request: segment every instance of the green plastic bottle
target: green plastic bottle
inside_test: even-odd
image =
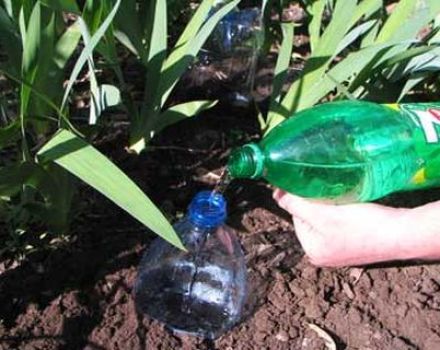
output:
[[[264,178],[273,185],[300,196],[333,200],[338,203],[360,202],[374,200],[393,192],[440,186],[440,103],[430,103],[382,105],[369,102],[353,101],[343,101],[324,104],[300,112],[295,116],[284,121],[269,132],[259,144],[247,144],[232,153],[227,166],[231,178]]]

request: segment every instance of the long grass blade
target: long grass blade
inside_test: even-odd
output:
[[[118,40],[132,52],[139,57],[146,67],[148,61],[148,53],[144,44],[143,43],[143,35],[137,9],[137,0],[124,0],[121,4],[120,8],[114,22],[115,24],[115,35]]]
[[[287,75],[290,63],[292,53],[293,49],[294,27],[294,23],[282,23],[281,27],[283,35],[283,38],[279,52],[274,73],[273,89],[271,96],[271,101],[274,102],[274,101],[279,102],[281,97],[281,91]]]
[[[312,51],[312,56],[309,58],[303,71],[303,75],[300,80],[293,84],[286,95],[283,99],[281,104],[283,108],[293,113],[303,107],[302,100],[302,96],[315,88],[324,75],[332,60],[335,51],[349,29],[350,21],[355,11],[357,2],[356,0],[337,0],[332,18],[321,37],[314,51]]]
[[[146,84],[143,105],[141,114],[145,116],[149,113],[147,112],[152,106],[153,110],[159,104],[160,96],[157,91],[156,88],[161,78],[161,70],[167,55],[167,2],[162,0],[152,0],[150,6],[152,7],[150,11],[153,14],[150,33],[151,35],[148,39],[149,45]]]
[[[78,45],[81,34],[78,24],[78,22],[73,23],[75,24],[70,25],[67,29],[58,40],[55,47],[54,51],[54,55],[53,59],[56,65],[59,69],[63,69],[67,63],[67,62],[74,52]]]
[[[197,115],[203,111],[211,108],[216,105],[218,101],[201,100],[199,101],[195,101],[184,103],[171,107],[162,113],[154,127],[155,134],[159,132],[168,126],[169,126],[178,122]]]
[[[278,56],[274,73],[273,89],[272,90],[269,112],[267,116],[267,120],[263,128],[265,134],[268,132],[277,124],[287,117],[278,113],[278,105],[281,99],[282,92],[282,88],[287,76],[291,58],[293,48],[294,28],[294,23],[282,23],[281,26],[283,35],[283,39],[281,45]]]
[[[175,46],[179,47],[183,45],[196,36],[200,28],[206,20],[214,2],[214,0],[204,0],[198,7],[196,11],[192,17],[190,21],[179,38]]]
[[[380,11],[383,7],[383,0],[362,0],[358,5],[355,11],[355,13],[353,17],[349,26],[350,27],[354,26],[359,21],[363,18],[364,18],[364,20],[368,19],[373,15]]]
[[[326,1],[315,1],[309,7],[312,18],[310,22],[308,30],[309,30],[310,43],[311,47],[311,51],[314,52],[318,45],[321,35],[321,29],[323,21],[322,20],[326,4]]]
[[[370,20],[359,25],[352,29],[343,39],[339,44],[333,56],[334,59],[339,53],[340,53],[362,36],[374,27],[378,22],[377,20]]]
[[[23,64],[22,68],[23,74],[27,75],[31,71],[35,68],[38,58],[39,49],[41,44],[41,31],[42,27],[41,18],[41,8],[39,3],[37,2],[33,10],[24,34],[25,38],[23,48]],[[30,80],[28,75],[26,78]]]
[[[180,249],[184,248],[179,238],[172,227],[162,214],[136,184],[129,178],[114,164],[100,152],[83,140],[66,130],[60,130],[38,153],[38,159],[40,163],[54,162],[62,167],[101,193],[157,234]]]
[[[87,58],[87,62],[89,71],[90,88],[91,98],[89,116],[89,124],[92,125],[96,124],[98,116],[100,115],[101,111],[97,102],[99,92],[98,91],[98,83],[97,78],[95,72],[95,66],[93,58],[93,49]],[[84,41],[85,47],[89,47],[91,44],[91,39],[89,31],[86,24],[83,19],[79,16],[78,21],[79,27]]]
[[[25,86],[37,97],[43,102],[53,109],[57,114],[59,118],[63,120],[64,123],[68,126],[70,130],[74,131],[78,136],[83,136],[70,122],[68,118],[62,110],[56,105],[54,103],[50,98],[43,93],[39,91],[30,83],[13,75],[12,73],[0,68],[0,73],[4,74],[6,77],[19,84]]]
[[[403,87],[397,100],[397,102],[399,102],[413,89],[419,84],[426,79],[426,74],[418,74],[408,79]]]
[[[51,8],[58,11],[70,12],[72,13],[79,14],[80,10],[78,6],[76,1],[68,0],[39,0],[42,4]]]
[[[65,109],[68,97],[69,96],[73,86],[81,71],[84,65],[97,45],[104,35],[108,28],[111,24],[116,14],[121,3],[121,0],[117,0],[114,6],[105,20],[100,27],[95,33],[90,40],[89,45],[84,48],[75,65],[69,78],[69,81],[65,91],[63,99],[61,105],[61,110]]]
[[[19,74],[21,69],[22,55],[22,50],[21,39],[15,24],[12,19],[6,11],[0,6],[0,44],[3,48],[7,49],[7,63],[11,71],[15,74]]]
[[[420,30],[437,16],[440,11],[440,2],[436,0],[417,1],[411,0],[401,0],[396,5],[393,11],[386,21],[379,33],[377,38],[376,43],[384,43],[390,41],[402,41],[415,39]]]
[[[158,0],[152,0],[152,5],[154,2],[154,12],[153,21],[154,19],[152,30],[148,58],[149,63],[158,56],[165,57],[167,48],[167,8],[166,1]],[[160,60],[158,68],[160,72],[160,68],[162,63]]]

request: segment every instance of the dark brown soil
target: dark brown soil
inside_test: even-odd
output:
[[[355,268],[327,269],[312,267],[303,255],[289,217],[277,207],[271,198],[271,189],[264,183],[236,181],[226,192],[229,202],[229,225],[237,230],[246,253],[252,294],[249,303],[251,307],[242,324],[214,342],[173,335],[161,325],[136,313],[131,292],[141,254],[154,237],[124,212],[90,189],[83,188],[71,239],[59,248],[32,254],[21,263],[2,261],[0,267],[0,349],[220,349],[332,349],[309,325],[317,325],[335,341],[338,349],[398,350],[403,349],[440,349],[440,265],[378,266],[365,269]],[[137,157],[126,154],[121,146],[126,143],[124,129],[116,130],[100,144],[101,149],[112,157],[151,197],[172,218],[183,212],[191,197],[200,189],[212,187],[230,148],[257,136],[255,119],[245,113],[234,111],[234,118],[217,111],[167,130],[146,155]]]

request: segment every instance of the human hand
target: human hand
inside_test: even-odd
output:
[[[394,208],[372,203],[360,203],[345,205],[335,205],[302,198],[276,189],[273,196],[278,205],[292,215],[297,236],[306,254],[313,264],[321,266],[335,266],[360,265],[393,260],[403,260],[420,258],[435,259],[440,258],[440,221],[436,219],[440,210],[440,201],[413,209]]]

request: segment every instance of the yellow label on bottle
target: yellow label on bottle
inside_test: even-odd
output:
[[[396,103],[392,103],[394,104],[386,104],[384,105],[394,110],[399,111],[400,111],[400,105]]]
[[[414,175],[412,179],[412,183],[416,184],[418,185],[423,183],[426,182],[426,168],[421,168],[423,169],[418,170],[415,175]]]

